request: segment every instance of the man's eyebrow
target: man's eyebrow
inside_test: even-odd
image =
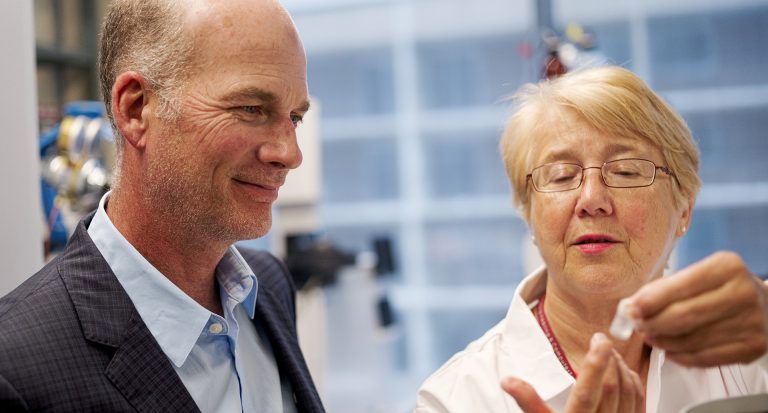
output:
[[[257,99],[264,102],[269,103],[276,101],[277,97],[273,93],[257,87],[249,87],[235,90],[224,95],[222,99],[229,102],[239,102],[244,100]]]
[[[277,96],[272,92],[256,87],[249,87],[247,88],[239,89],[226,94],[222,99],[227,102],[237,103],[249,100],[256,99],[265,103],[273,103],[278,100]],[[303,101],[295,110],[302,112],[307,112],[310,107],[310,101]]]
[[[297,107],[297,110],[300,112],[305,113],[309,111],[311,105],[309,101],[304,101],[302,104]]]

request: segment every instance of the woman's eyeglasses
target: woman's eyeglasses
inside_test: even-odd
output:
[[[603,182],[606,186],[616,188],[630,188],[650,186],[654,182],[657,169],[670,176],[675,175],[667,166],[657,166],[650,160],[630,158],[616,160],[604,163],[601,167],[583,167],[577,164],[567,163],[551,163],[542,165],[535,168],[526,177],[532,181],[535,190],[539,192],[558,192],[571,190],[579,188],[583,180],[583,171],[587,169],[600,169]]]

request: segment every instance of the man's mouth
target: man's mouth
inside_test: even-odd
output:
[[[252,180],[234,178],[235,181],[244,184],[249,185],[256,186],[263,189],[272,191],[277,190],[282,186],[282,183],[262,183],[255,180],[251,181]]]

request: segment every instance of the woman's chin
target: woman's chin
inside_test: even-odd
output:
[[[603,301],[622,298],[631,295],[644,284],[646,278],[637,275],[631,270],[621,266],[606,264],[583,265],[577,269],[569,271],[566,267],[560,280],[554,279],[557,284],[561,284],[575,295],[588,297],[600,296]]]

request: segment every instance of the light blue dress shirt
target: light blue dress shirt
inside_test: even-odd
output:
[[[181,380],[202,412],[296,412],[289,383],[285,380],[281,381],[269,341],[262,330],[253,323],[258,287],[258,279],[235,247],[229,248],[216,268],[216,272],[224,318],[209,311],[196,302],[165,277],[127,241],[112,223],[105,211],[108,192],[101,200],[97,211],[88,229],[90,236],[132,301],[142,319],[174,367]]]

